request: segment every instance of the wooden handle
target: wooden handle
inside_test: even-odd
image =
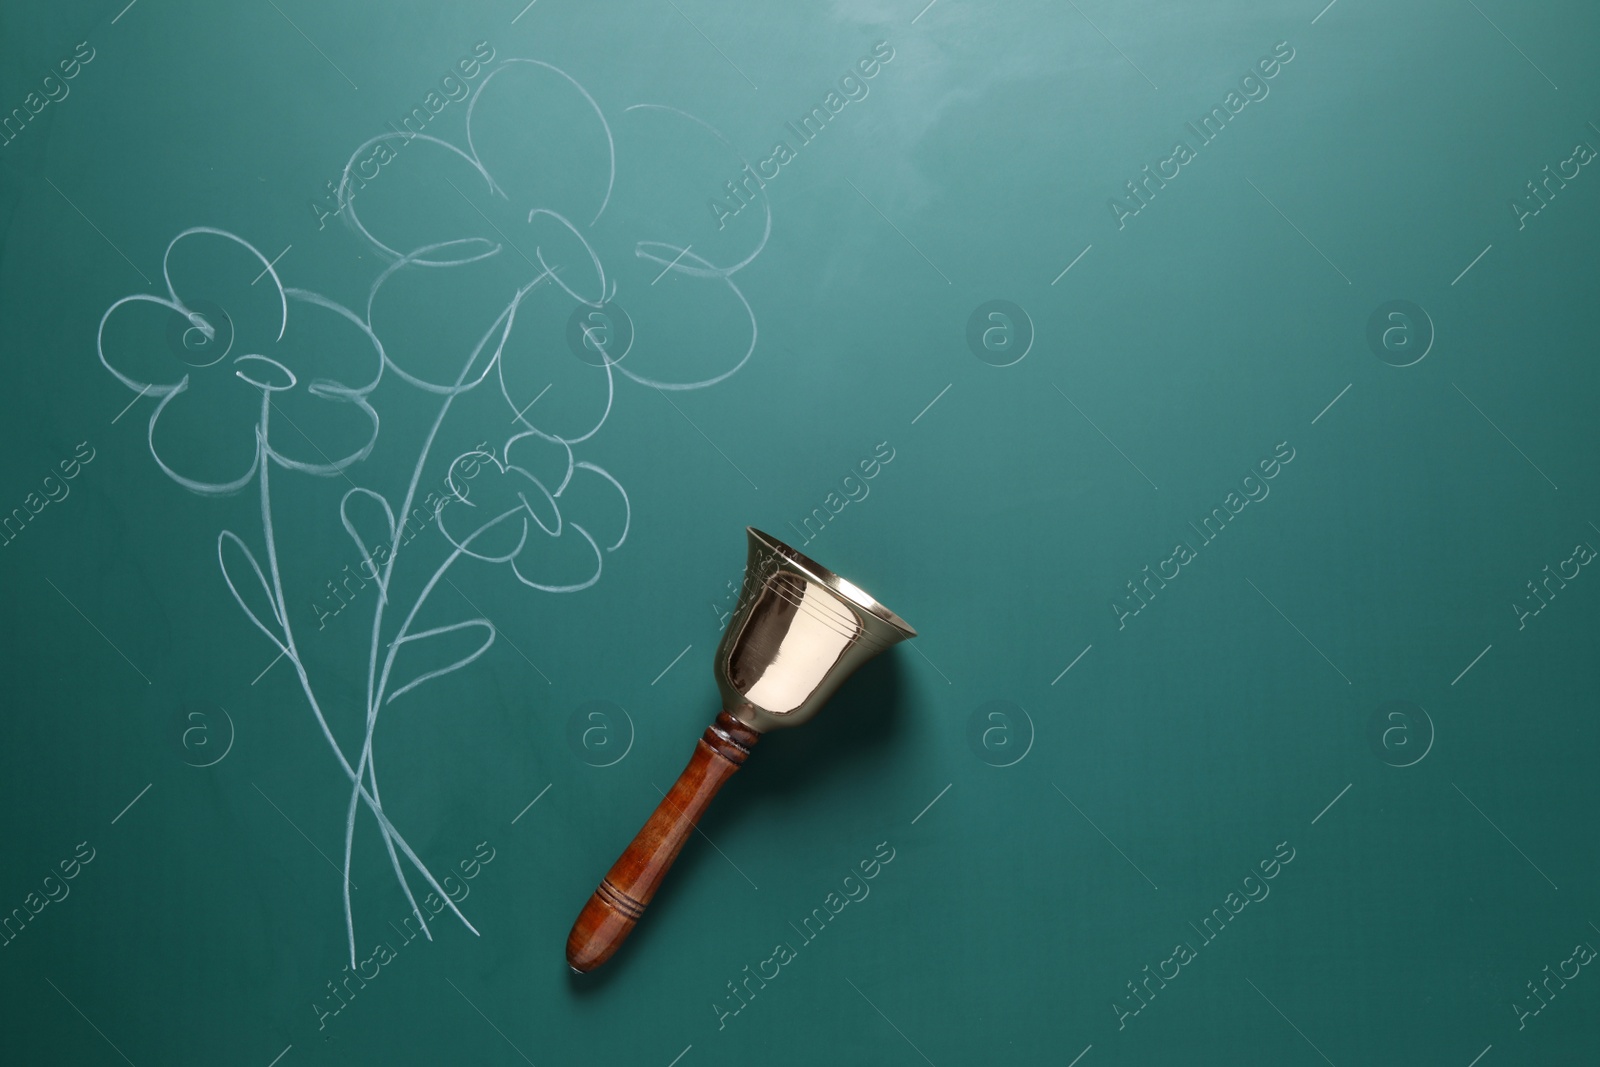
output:
[[[723,711],[705,731],[684,771],[582,909],[568,937],[566,958],[573,971],[586,974],[610,958],[630,934],[713,797],[743,763],[761,735]]]

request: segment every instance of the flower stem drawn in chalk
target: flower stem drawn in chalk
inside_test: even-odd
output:
[[[317,726],[351,787],[345,822],[343,908],[352,967],[357,960],[351,877],[355,826],[363,807],[373,816],[397,880],[424,934],[433,936],[411,883],[417,876],[474,935],[478,932],[390,820],[382,802],[373,742],[382,708],[476,662],[494,646],[498,631],[487,618],[472,617],[430,626],[418,622],[433,592],[462,558],[507,568],[520,584],[547,594],[577,593],[600,581],[606,556],[624,546],[632,520],[630,496],[615,475],[574,451],[599,433],[611,416],[618,374],[650,389],[691,391],[721,382],[745,366],[756,346],[756,316],[732,277],[759,254],[771,232],[770,207],[759,244],[731,266],[721,267],[684,245],[652,238],[625,242],[634,257],[695,282],[688,299],[708,299],[738,327],[725,369],[687,381],[666,381],[626,369],[597,341],[603,360],[578,373],[603,375],[604,400],[596,419],[573,400],[560,401],[580,413],[581,433],[551,433],[512,401],[506,381],[507,346],[535,291],[564,294],[573,306],[599,307],[616,298],[621,282],[606,270],[596,244],[558,208],[520,195],[504,225],[521,226],[532,256],[474,203],[489,230],[418,242],[376,238],[351,205],[345,220],[389,262],[370,287],[364,316],[313,292],[285,286],[273,264],[245,239],[212,227],[192,227],[173,238],[162,263],[166,294],[135,294],[112,303],[101,320],[96,349],[105,368],[131,390],[159,398],[147,433],[157,467],[187,491],[228,496],[256,483],[261,520],[259,552],[233,529],[219,531],[216,556],[225,584],[244,615],[292,666]],[[274,469],[350,481],[338,515],[377,584],[368,654],[362,739],[355,754],[336,737],[297,640],[285,595],[272,492]],[[464,349],[454,381],[437,382],[412,355],[403,360],[378,337],[375,306],[397,277],[424,278],[487,266],[507,269],[519,280],[490,292],[499,308]],[[450,496],[430,505],[448,549],[410,604],[390,604],[406,530],[431,453],[456,400],[493,376],[511,412],[514,431],[502,445],[455,456],[445,478]],[[378,442],[380,419],[369,398],[386,372],[439,401],[399,503],[350,478]],[[546,78],[581,99],[580,115],[597,118],[606,148],[605,183],[580,216],[593,228],[610,204],[616,177],[616,145],[603,111],[588,90],[564,71],[538,60],[507,59],[482,79],[467,109],[465,150],[433,135],[410,135],[487,188],[489,199],[510,203],[514,186],[483,163],[471,124],[480,96],[508,70]],[[468,632],[481,639],[443,667],[408,669],[413,651],[439,639],[454,640]],[[636,105],[627,112],[689,121],[732,152],[722,134],[689,114],[657,105]],[[529,233],[539,225],[564,242],[560,264]],[[384,529],[373,548],[358,532],[359,510]],[[670,353],[678,346],[655,335],[639,345]],[[444,300],[439,313],[458,325],[462,314]],[[562,275],[568,267],[594,281],[570,284]],[[315,441],[336,441],[326,453]]]

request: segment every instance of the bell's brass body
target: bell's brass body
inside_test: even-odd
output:
[[[916,636],[916,630],[861,589],[783,543],[754,528],[748,528],[748,559],[739,601],[716,655],[714,670],[726,712],[759,733],[799,725],[810,719],[847,677],[868,660],[897,642]]]

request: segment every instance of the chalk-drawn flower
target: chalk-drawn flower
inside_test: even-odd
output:
[[[771,228],[764,192],[736,226],[719,230],[705,203],[744,162],[716,129],[680,110],[657,105],[635,105],[620,112],[615,128],[590,91],[566,71],[538,59],[509,58],[488,69],[467,106],[464,129],[455,141],[433,133],[382,133],[353,152],[340,189],[344,221],[394,265],[374,289],[368,322],[387,338],[390,366],[411,383],[438,393],[473,387],[495,370],[502,392],[522,425],[574,445],[594,435],[609,417],[618,378],[665,390],[698,389],[721,382],[742,368],[756,349],[755,313],[732,277],[760,254]],[[637,343],[610,362],[573,351],[569,319],[612,303],[625,306]],[[396,163],[365,182],[351,168],[389,145]],[[456,381],[459,358],[479,346],[469,374]],[[547,385],[552,393],[532,417],[525,408]]]
[[[333,475],[368,455],[376,440],[380,420],[366,398],[383,372],[382,346],[365,322],[349,310],[317,293],[283,286],[273,265],[247,241],[218,229],[194,227],[175,236],[162,259],[166,295],[136,294],[113,302],[100,322],[97,346],[102,364],[131,390],[159,398],[147,430],[152,456],[167,475],[195,493],[233,493],[250,482],[264,457],[283,467],[318,475]]]
[[[568,444],[531,430],[511,437],[497,455],[491,450],[465,452],[452,463],[448,480],[450,495],[439,511],[438,521],[443,534],[461,553],[486,562],[508,564],[521,583],[545,592],[576,592],[594,585],[600,579],[604,555],[625,543],[632,512],[625,490],[609,472],[591,462],[577,460]],[[574,516],[594,517],[596,528],[604,531],[605,548]]]

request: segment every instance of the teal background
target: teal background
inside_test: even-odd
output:
[[[6,358],[0,512],[27,518],[0,550],[5,601],[1,914],[38,909],[0,949],[8,1063],[550,1063],[1579,1064],[1600,1058],[1600,976],[1529,990],[1600,935],[1594,578],[1585,566],[1535,615],[1528,583],[1596,545],[1596,187],[1586,165],[1533,216],[1529,183],[1599,138],[1596,11],[1579,3],[1217,4],[725,3],[229,3],[113,0],[0,8],[0,114],[10,114],[81,41],[95,56],[0,152],[0,342]],[[655,390],[619,375],[604,426],[573,450],[627,489],[628,533],[617,492],[579,468],[554,539],[533,526],[519,562],[542,584],[579,584],[602,548],[600,581],[570,595],[526,588],[507,564],[460,560],[418,613],[419,628],[488,619],[497,638],[480,659],[384,705],[373,740],[385,812],[435,875],[453,872],[477,937],[444,911],[429,941],[399,935],[409,907],[370,814],[359,813],[349,876],[357,949],[398,948],[337,1015],[328,985],[349,973],[341,861],[350,789],[292,667],[230,597],[217,562],[218,532],[231,529],[266,566],[258,480],[232,496],[190,493],[155,464],[150,425],[162,394],[126,388],[96,357],[102,315],[123,296],[166,293],[162,256],[192,226],[238,236],[180,241],[171,264],[180,298],[223,307],[245,347],[301,368],[268,440],[302,462],[327,466],[368,440],[357,406],[307,394],[311,380],[370,381],[376,350],[351,319],[296,301],[280,345],[272,282],[321,294],[361,319],[389,258],[346,220],[316,211],[356,150],[406,114],[482,41],[495,57],[474,79],[473,144],[505,196],[439,143],[408,144],[353,203],[394,248],[469,237],[496,253],[470,266],[400,270],[372,298],[370,325],[390,360],[367,400],[383,421],[371,455],[322,477],[269,462],[277,553],[299,658],[345,756],[361,752],[374,587],[325,620],[312,603],[359,553],[340,523],[339,500],[355,485],[399,502],[441,401],[398,373],[447,384],[542,254],[582,296],[599,284],[581,243],[533,207],[564,213],[592,245],[635,325],[634,373],[683,385],[738,370],[708,388]],[[628,947],[594,976],[570,977],[561,950],[576,910],[679,770],[717,703],[709,667],[751,524],[784,538],[882,598],[922,635],[869,666],[811,726],[767,738],[721,798]],[[546,282],[524,301],[500,360],[508,397],[547,435],[579,437],[606,409],[605,375],[565,345],[574,299]],[[217,374],[154,438],[159,455],[194,479],[242,474],[255,450],[250,390]],[[881,41],[894,56],[724,230],[707,204]],[[1120,228],[1109,204],[1281,41],[1295,52],[1268,87]],[[521,431],[494,375],[454,401],[421,471],[426,492],[463,452]],[[107,323],[107,360],[144,383],[179,381],[169,312],[146,302]],[[1425,359],[1397,368],[1367,344],[1368,319],[1391,299],[1423,307],[1434,332]],[[385,638],[450,548],[432,524],[398,557]],[[1294,456],[1210,545],[1190,530],[1283,442]],[[884,841],[895,857],[808,945],[792,929]],[[1193,929],[1280,848],[1294,857],[1210,944]],[[882,443],[894,456],[808,543],[797,529]],[[999,354],[968,349],[968,317],[995,298],[1026,312]],[[471,653],[482,627],[414,644],[396,683]],[[1198,553],[1134,616],[1127,586],[1181,541]],[[728,987],[787,940],[798,955],[736,1015]],[[724,268],[762,250],[725,282],[637,255],[643,240]],[[562,479],[564,448],[527,437],[519,461],[548,488]],[[1128,990],[1182,941],[1197,953],[1151,1000]],[[464,100],[431,118],[425,133],[468,151]],[[90,861],[45,905],[46,878],[84,842]],[[32,509],[53,470],[65,498]],[[94,458],[60,481],[80,442]]]

